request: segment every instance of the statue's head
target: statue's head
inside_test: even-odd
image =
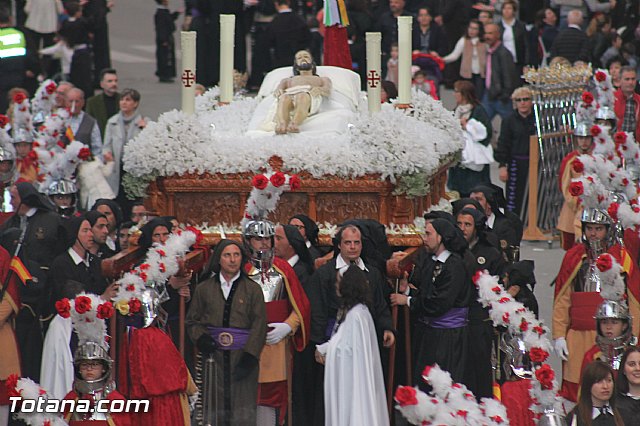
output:
[[[316,64],[310,52],[306,50],[301,50],[296,53],[294,57],[293,70],[294,75],[300,75],[300,71],[302,70],[306,71],[311,70],[313,75],[317,75],[316,70]]]

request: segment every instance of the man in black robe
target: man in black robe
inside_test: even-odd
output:
[[[264,296],[259,285],[247,277],[242,266],[249,260],[239,243],[229,240],[222,240],[214,250],[210,264],[213,276],[197,285],[192,302],[186,318],[186,327],[190,337],[204,359],[213,358],[218,374],[213,376],[216,381],[213,387],[216,395],[205,395],[204,407],[212,405],[217,397],[217,417],[221,426],[255,426],[256,420],[258,381],[258,361],[266,340],[267,322]],[[196,419],[208,422],[214,419]]]
[[[464,382],[477,398],[486,397],[491,398],[493,394],[492,386],[493,382],[491,357],[494,329],[487,310],[478,301],[478,292],[476,287],[472,285],[468,319],[468,351]],[[465,208],[457,214],[457,223],[469,245],[473,263],[468,266],[471,272],[482,270],[488,270],[491,275],[502,277],[507,265],[497,242],[491,242],[487,239],[486,226],[486,217],[479,209]]]
[[[307,247],[304,239],[296,227],[292,225],[278,225],[275,230],[275,240],[274,247],[276,256],[281,258],[290,264],[306,292],[307,285],[313,271],[311,256]]]
[[[220,14],[235,14],[234,61],[234,69],[242,73],[246,70],[246,47],[243,6],[243,2],[235,0],[197,0],[195,8],[199,14],[194,14],[190,29],[197,32],[196,47],[196,82],[210,88],[219,83],[220,53]]]
[[[51,266],[54,291],[54,300],[59,300],[65,297],[71,299],[76,297],[79,293],[84,292],[102,295],[107,301],[115,295],[115,286],[107,286],[107,281],[101,272],[101,259],[91,253],[96,244],[94,240],[91,224],[85,216],[71,218],[67,221],[68,239],[68,250],[61,254],[53,261]]]
[[[53,205],[28,182],[21,182],[10,188],[12,208],[15,212],[2,227],[3,231],[12,228],[21,229],[22,244],[19,256],[22,261],[29,269],[31,275],[39,278],[19,287],[22,305],[21,310],[16,319],[16,336],[22,359],[22,375],[39,381],[43,336],[44,331],[41,326],[41,319],[45,325],[53,312],[52,295],[52,287],[49,281],[49,267],[54,258],[66,249],[66,236],[60,216],[53,211]]]
[[[352,263],[365,272],[370,288],[373,305],[372,315],[379,340],[385,348],[391,347],[395,342],[395,331],[392,325],[390,310],[387,302],[391,289],[385,282],[381,272],[373,266],[365,263],[361,257],[362,249],[362,232],[356,225],[345,225],[336,233],[335,242],[338,252],[334,258],[321,267],[312,275],[307,292],[311,307],[311,342],[303,353],[314,360],[315,346],[329,340],[335,323],[339,305],[339,301],[336,291],[336,280],[338,272],[346,270]],[[307,387],[305,394],[307,403],[306,410],[307,416],[313,416],[317,424],[324,424],[322,374],[324,369],[313,360],[310,365],[305,363],[306,368],[315,369],[316,373],[315,378],[304,379]],[[305,370],[305,374],[312,374],[309,370]]]
[[[418,290],[410,289],[407,278],[401,280],[399,293],[391,295],[392,305],[408,305],[418,319],[413,334],[414,362],[414,383],[426,390],[426,386],[421,378],[424,367],[437,363],[440,367],[449,372],[454,382],[463,382],[467,351],[467,322],[472,283],[462,257],[468,247],[461,231],[450,222],[444,219],[436,219],[426,224],[424,240],[426,249],[433,255],[425,258],[421,264],[417,265],[412,278],[412,282]]]

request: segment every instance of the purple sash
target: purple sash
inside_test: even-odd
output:
[[[208,326],[207,328],[211,336],[214,340],[219,350],[239,350],[244,347],[248,340],[250,329],[231,328],[215,327]]]
[[[327,340],[331,338],[333,333],[333,330],[335,326],[336,322],[336,318],[329,318],[327,322],[327,325],[325,331],[325,336],[327,339]]]
[[[421,322],[430,327],[435,328],[448,329],[464,327],[467,323],[468,311],[468,307],[460,307],[458,308],[453,308],[440,317],[424,317],[420,319]]]

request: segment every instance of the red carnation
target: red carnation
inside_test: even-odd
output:
[[[592,94],[590,92],[586,91],[582,93],[582,101],[585,103],[590,105],[594,100],[594,98]]]
[[[582,173],[584,170],[584,165],[577,157],[573,162],[573,168],[574,172],[578,173]]]
[[[538,369],[535,372],[536,377],[540,383],[543,390],[549,390],[553,389],[553,379],[555,378],[555,374],[552,368],[548,364],[544,364]]]
[[[47,94],[51,95],[56,92],[57,86],[54,82],[50,82],[45,88]]]
[[[31,150],[27,155],[27,158],[33,161],[37,161],[38,160],[38,156],[36,152],[36,151]]]
[[[17,104],[20,104],[27,99],[27,97],[24,93],[20,92],[19,92],[15,94],[13,98],[13,102]]]
[[[253,177],[252,182],[252,186],[260,190],[264,190],[267,186],[269,182],[268,178],[262,174]]]
[[[605,254],[600,255],[597,260],[596,263],[597,268],[602,272],[606,272],[612,268],[613,264],[612,256],[607,253],[603,253]]]
[[[141,272],[139,275],[141,279],[145,282],[147,281],[148,277],[148,276],[145,272]]]
[[[422,375],[423,379],[424,377],[426,382],[426,379],[429,375],[431,370],[433,367],[434,366],[428,365],[423,369]]]
[[[161,249],[157,249],[156,251],[161,257],[165,257],[166,255],[165,251]]]
[[[415,388],[408,386],[399,386],[396,391],[394,399],[402,407],[410,405],[417,405],[418,403],[417,397],[417,392]]]
[[[466,419],[468,412],[465,410],[464,410],[461,409],[456,412],[457,416],[462,417]]]
[[[12,374],[7,377],[7,378],[5,382],[6,390],[7,388],[7,393],[9,397],[21,397],[20,393],[16,390],[18,384],[19,378],[18,374]]]
[[[89,148],[85,147],[84,147],[80,149],[78,153],[78,158],[82,160],[83,161],[89,160],[92,154]]]
[[[166,267],[164,263],[160,262],[158,265],[159,269],[161,273],[165,273],[166,271]]]
[[[533,326],[533,331],[537,333],[540,336],[545,333],[545,331],[543,327],[539,326],[535,326],[534,328]]]
[[[131,284],[130,284],[126,286],[126,290],[132,292],[135,290],[135,285]]]
[[[501,288],[500,286],[496,286],[491,289],[491,290],[497,294],[499,294],[501,292]]]
[[[298,175],[291,175],[289,179],[289,185],[291,190],[294,191],[300,189],[301,185],[301,181]]]
[[[275,187],[281,187],[286,182],[286,178],[283,172],[275,172],[270,178],[271,184]]]
[[[141,308],[141,304],[140,300],[136,298],[131,298],[128,303],[129,307],[129,312],[131,313],[135,313],[139,312]]]
[[[9,118],[5,115],[4,114],[0,114],[0,128],[4,128],[9,122]]]
[[[147,271],[150,267],[150,265],[146,263],[144,263],[140,265],[139,268],[142,271]]]
[[[621,182],[623,186],[627,186],[629,185],[629,181],[627,177],[623,178]]]
[[[190,231],[194,233],[196,237],[196,241],[195,244],[201,244],[202,240],[203,242],[204,237],[203,233],[198,229],[193,226],[187,226],[185,230],[188,231]]]
[[[548,357],[549,353],[544,350],[540,348],[535,347],[535,348],[530,349],[529,354],[531,361],[537,363],[541,363],[545,361]]]
[[[529,327],[529,323],[523,318],[519,327],[522,332],[523,332],[527,331]]]
[[[581,181],[575,181],[571,183],[569,187],[569,191],[572,196],[578,196],[583,194],[584,193],[584,189],[583,184]]]
[[[509,323],[510,314],[508,312],[504,314],[503,313],[502,319],[504,323]]]
[[[595,78],[598,82],[602,82],[606,80],[606,75],[605,73],[601,71],[597,71],[595,74]]]
[[[63,299],[56,301],[55,306],[56,310],[61,317],[65,318],[69,318],[70,316],[70,312],[71,308],[69,299],[67,298],[63,298]]]
[[[87,312],[92,309],[91,308],[91,300],[89,297],[85,296],[78,296],[75,300],[75,310],[80,314],[82,314]]]
[[[483,271],[481,270],[477,270],[472,278],[472,280],[476,286],[476,287],[478,286],[478,282],[479,280],[482,276],[483,275]]]
[[[602,131],[600,127],[596,125],[595,125],[591,127],[590,132],[593,137],[597,137]]]
[[[500,299],[499,298],[499,303],[503,304],[509,302],[511,299],[508,297],[504,297]]]
[[[64,149],[66,148],[66,144],[62,140],[58,140],[57,143],[57,144],[60,148]]]
[[[501,416],[498,415],[490,417],[490,419],[499,424],[504,422],[502,421],[504,421]]]
[[[624,132],[616,132],[614,136],[614,142],[618,145],[626,143],[627,137],[626,133]]]
[[[99,305],[97,309],[97,318],[102,319],[107,319],[112,317],[115,311],[113,306],[111,302],[108,301],[104,303]]]

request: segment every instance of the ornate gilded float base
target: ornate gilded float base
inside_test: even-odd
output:
[[[327,222],[336,224],[350,218],[364,218],[375,219],[384,224],[409,224],[425,210],[445,196],[446,171],[449,165],[445,164],[429,180],[431,191],[428,195],[411,199],[393,194],[395,187],[389,180],[382,181],[379,175],[372,174],[350,179],[328,176],[318,179],[305,172],[298,173],[302,182],[302,188],[297,191],[284,193],[276,210],[269,217],[276,222],[286,222],[294,214],[303,213],[320,223]],[[234,224],[240,222],[244,215],[246,201],[252,188],[251,182],[254,172],[230,174],[190,174],[162,177],[151,183],[147,189],[148,197],[145,202],[147,209],[161,215],[175,215],[180,222],[196,224],[207,222],[211,225],[218,223]],[[282,159],[274,156],[268,161],[273,170],[289,171],[282,168]]]

